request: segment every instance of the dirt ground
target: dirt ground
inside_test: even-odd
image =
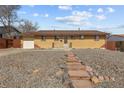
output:
[[[63,81],[64,80],[60,77],[57,77],[56,73],[59,71],[61,66],[62,66],[65,68],[66,68],[65,61],[66,57],[65,56],[68,52],[69,51],[59,50],[16,50],[12,49],[14,50],[9,50],[3,51],[5,50],[0,50],[0,60],[0,87],[11,87],[15,88],[24,87],[32,87],[49,88],[53,87],[56,88],[60,88],[67,87],[62,83]],[[72,49],[74,50],[70,50],[74,53],[81,59],[82,63],[91,66],[99,75],[103,75],[115,77],[115,82],[105,82],[98,85],[96,87],[108,88],[113,87],[124,87],[124,52],[111,51],[107,50],[99,49]],[[9,53],[7,52],[10,51]]]

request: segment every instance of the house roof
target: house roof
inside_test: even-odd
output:
[[[115,36],[124,37],[124,34],[114,34],[116,35],[112,35]]]
[[[35,35],[38,36],[36,35],[45,36],[73,36],[86,35],[106,35],[110,33],[108,33],[95,30],[41,30],[37,32],[29,32],[23,33],[23,36],[27,36],[27,35],[31,36]]]
[[[0,26],[0,34],[1,34],[10,33],[6,31],[4,26]],[[16,32],[20,33],[16,28],[11,26],[10,28],[11,32],[17,31]],[[7,28],[9,28],[8,25]]]
[[[108,38],[108,41],[124,41],[124,34],[115,34],[117,35],[113,35]]]

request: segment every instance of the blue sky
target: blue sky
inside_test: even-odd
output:
[[[85,29],[92,29],[99,30],[112,33],[114,34],[118,34],[123,33],[124,35],[124,6],[120,6],[100,5],[79,5],[67,6],[55,5],[24,5],[26,6],[21,6],[21,8],[18,12],[19,17],[25,19],[32,20],[30,21],[36,22],[38,23],[40,27],[39,29],[77,29],[79,28],[84,30]]]

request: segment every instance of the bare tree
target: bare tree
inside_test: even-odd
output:
[[[5,31],[10,32],[11,30],[11,25],[12,27],[14,23],[18,21],[17,10],[21,9],[20,8],[20,6],[18,5],[0,5],[0,24],[4,26],[5,27]]]
[[[38,24],[39,23],[34,23],[28,20],[24,20],[24,21],[20,23],[19,27],[18,27],[20,32],[28,32],[37,31],[39,27]]]

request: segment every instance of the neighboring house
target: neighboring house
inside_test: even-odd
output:
[[[11,28],[7,27],[6,28],[2,26],[0,26],[0,38],[12,39],[20,36],[21,33],[15,28],[13,27],[9,27]],[[7,29],[10,29],[10,31],[5,30]]]
[[[107,43],[107,49],[114,50],[124,51],[124,35],[122,34],[118,35],[112,35],[108,38]]]
[[[52,31],[46,30],[42,30],[44,31],[33,32],[29,32],[23,33],[21,41],[21,44],[23,48],[105,48],[106,38],[108,34],[109,36],[109,33],[97,31],[95,30],[50,30]]]
[[[19,42],[20,44],[20,40],[17,40],[17,37],[18,39],[21,34],[16,28],[12,27],[8,28],[10,27],[6,27],[6,28],[2,26],[0,26],[0,49],[4,48],[8,48],[15,47],[16,48],[20,46]],[[10,29],[11,30],[6,30],[6,29]]]

